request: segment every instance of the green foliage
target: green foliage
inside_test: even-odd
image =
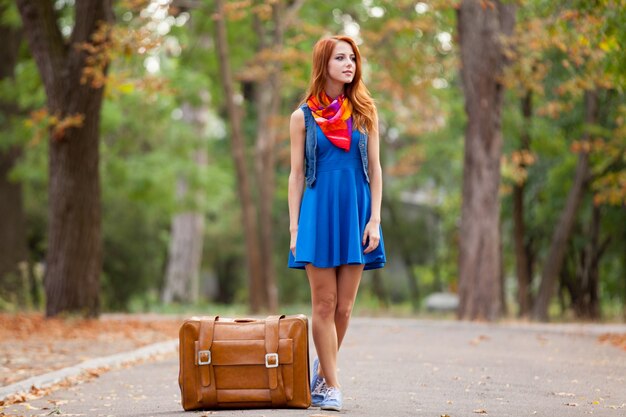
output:
[[[544,262],[550,262],[545,257],[555,225],[562,213],[573,180],[579,152],[589,146],[592,169],[596,178],[607,168],[617,172],[625,166],[605,149],[615,150],[623,152],[624,145],[618,131],[613,131],[620,121],[619,108],[625,99],[621,79],[624,72],[620,68],[623,52],[614,39],[623,36],[623,27],[615,19],[617,2],[574,2],[566,7],[553,2],[529,1],[519,14],[518,25],[521,29],[517,41],[520,52],[512,66],[517,69],[525,62],[527,72],[519,74],[514,79],[516,85],[507,97],[504,122],[505,154],[511,154],[520,147],[520,132],[528,129],[534,161],[527,169],[524,200],[526,231],[526,243],[530,249],[536,285]],[[607,308],[624,296],[621,286],[623,278],[624,251],[620,242],[623,238],[620,225],[624,223],[623,209],[604,205],[600,208],[602,219],[600,240],[610,239],[600,261],[600,284],[601,300]],[[578,212],[573,233],[568,243],[567,259],[579,261],[580,252],[589,245],[589,232],[593,201],[589,191]],[[511,195],[507,193],[503,196],[502,217],[505,254],[509,254],[505,267],[513,277],[515,272],[512,237],[513,229]],[[583,98],[585,90],[597,90],[599,97],[599,117],[595,125],[586,125]],[[529,91],[533,91],[532,119],[530,127],[522,118],[519,98]],[[566,304],[562,308],[568,308],[569,297],[561,295]],[[524,60],[532,56],[535,61],[531,66]],[[524,77],[533,81],[527,84],[518,81]],[[543,77],[532,78],[544,69]],[[583,145],[588,136],[590,145]]]
[[[102,287],[104,291],[103,296],[103,304],[107,309],[116,310],[124,310],[128,308],[129,301],[138,296],[143,296],[160,287],[162,279],[167,253],[167,246],[169,234],[168,225],[168,218],[160,213],[146,208],[145,204],[138,201],[133,202],[118,197],[109,199],[103,207],[104,243],[104,261]]]
[[[157,102],[148,104],[145,96],[136,93],[123,96],[114,101],[105,101],[102,112],[101,163],[103,213],[104,262],[103,271],[104,306],[113,309],[125,309],[129,301],[138,294],[142,294],[160,286],[167,250],[169,215],[174,210],[173,192],[175,181],[172,163],[178,159],[171,157],[171,145],[167,135],[170,123],[171,101],[165,97]]]
[[[215,301],[202,299],[198,311],[238,311],[248,296],[245,253],[240,206],[225,117],[224,102],[214,38],[213,1],[187,3],[167,18],[170,26],[159,47],[139,55],[134,49],[115,54],[101,117],[101,168],[104,248],[103,297],[106,310],[188,311],[186,306],[160,307],[159,300],[168,253],[171,221],[175,214],[193,209],[205,215],[203,275],[214,276],[220,287]],[[457,281],[458,239],[463,173],[465,114],[459,78],[455,12],[448,1],[423,2],[429,6],[418,13],[414,1],[382,1],[305,2],[284,38],[281,86],[282,107],[277,150],[276,192],[274,202],[274,255],[281,305],[295,304],[301,310],[309,301],[309,288],[305,272],[286,269],[289,242],[287,198],[287,180],[290,165],[287,120],[307,87],[313,45],[320,37],[355,30],[365,59],[364,78],[377,103],[381,124],[381,152],[386,183],[382,226],[390,265],[382,272],[384,287],[398,305],[389,309],[394,314],[408,314],[412,311],[401,253],[404,247],[411,248],[409,270],[415,273],[422,296],[434,290],[455,289]],[[520,131],[528,127],[534,159],[525,179],[526,237],[534,255],[535,288],[554,225],[564,206],[578,156],[571,149],[587,132],[607,140],[619,137],[619,106],[625,103],[626,53],[625,9],[613,1],[569,3],[529,0],[518,11],[518,26],[538,17],[550,23],[527,35],[550,43],[542,49],[529,49],[526,57],[546,67],[534,86],[532,123],[529,127],[521,116],[520,103],[533,67],[526,59],[508,88],[503,115],[504,154],[508,156],[520,148]],[[0,101],[14,103],[19,112],[10,119],[0,113],[0,151],[14,145],[23,145],[23,158],[10,177],[23,185],[31,257],[34,262],[44,259],[46,247],[47,199],[47,137],[28,124],[29,113],[45,107],[45,95],[33,60],[24,44],[15,71],[16,81],[0,81]],[[236,75],[236,90],[244,96],[244,132],[253,139],[258,128],[249,89],[255,71],[263,66],[249,9],[240,13],[233,4],[228,23],[231,65]],[[626,304],[626,224],[623,206],[602,206],[601,239],[610,239],[600,264],[601,296],[606,312]],[[591,129],[583,123],[582,89],[572,87],[572,79],[601,72],[611,83],[611,93],[601,95],[602,121]],[[507,288],[514,292],[515,264],[512,240],[511,178],[502,181],[502,230]],[[603,54],[598,66],[565,64],[575,54],[555,42],[564,39],[595,45]],[[579,214],[570,251],[578,251],[585,246],[593,199],[588,195]],[[120,28],[137,30],[149,26],[149,19],[118,4],[116,11]],[[625,160],[614,161],[598,151],[591,156],[594,174],[623,171]],[[204,107],[208,118],[204,131],[183,119],[183,106]],[[373,313],[381,306],[366,275],[361,300],[363,312]],[[73,2],[59,0],[55,4],[66,35],[73,24]],[[602,17],[599,27],[572,18],[553,21],[565,9]],[[12,1],[0,0],[2,23],[20,24]],[[176,199],[177,181],[184,180],[189,190],[183,199]],[[158,60],[158,72],[146,74],[146,61]],[[207,153],[206,167],[193,162],[197,152]],[[401,215],[393,222],[388,210],[396,208]],[[151,22],[153,35],[160,23]]]
[[[21,27],[21,20],[15,2],[11,0],[0,0],[0,25],[15,28]]]

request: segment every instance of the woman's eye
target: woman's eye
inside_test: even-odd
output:
[[[343,60],[343,57],[342,56],[338,56],[337,59],[338,60]]]

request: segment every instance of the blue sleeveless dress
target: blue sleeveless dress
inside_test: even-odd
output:
[[[319,126],[315,123],[317,131],[317,157],[316,180],[312,187],[306,187],[302,198],[296,246],[296,256],[289,250],[288,268],[305,269],[306,264],[310,263],[319,268],[335,267],[346,264],[364,264],[364,270],[382,268],[386,262],[382,230],[380,230],[380,244],[375,250],[367,254],[362,253],[368,244],[362,246],[362,237],[371,212],[371,195],[369,185],[365,177],[358,147],[359,133],[356,129],[352,133],[350,150],[347,152],[333,145],[325,136]]]

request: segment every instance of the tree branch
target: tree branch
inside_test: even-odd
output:
[[[21,16],[24,31],[34,58],[39,68],[42,79],[48,95],[55,94],[54,87],[56,83],[56,79],[60,76],[63,65],[67,56],[67,46],[63,39],[62,35],[57,24],[57,17],[51,1],[47,0],[17,0],[17,6]]]
[[[74,9],[75,17],[75,25],[70,40],[71,47],[65,67],[69,79],[78,81],[83,85],[85,68],[91,66],[94,73],[100,75],[93,75],[92,84],[93,88],[97,88],[103,80],[98,81],[99,77],[104,77],[108,63],[108,58],[106,54],[107,43],[110,39],[110,27],[114,20],[112,5],[112,0],[82,0],[77,2]],[[94,49],[86,49],[80,45],[90,44]],[[101,24],[105,24],[103,31],[99,30]]]
[[[112,0],[83,0],[77,2],[75,6],[75,26],[72,33],[70,45],[74,45],[76,43],[89,42],[92,35],[99,21],[104,22],[112,23],[114,19],[112,8]]]
[[[305,1],[303,0],[295,0],[288,8],[286,11],[285,16],[282,22],[282,31],[284,31],[288,28],[293,24],[300,9],[303,5]]]
[[[261,20],[258,13],[252,13],[252,17],[253,27],[255,31],[259,43],[258,50],[260,51],[266,48],[267,44],[266,34],[265,29]]]

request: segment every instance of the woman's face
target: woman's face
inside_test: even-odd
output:
[[[328,63],[328,75],[331,80],[342,83],[350,83],[354,78],[356,67],[356,57],[350,44],[344,41],[338,41],[334,47],[331,57]]]

